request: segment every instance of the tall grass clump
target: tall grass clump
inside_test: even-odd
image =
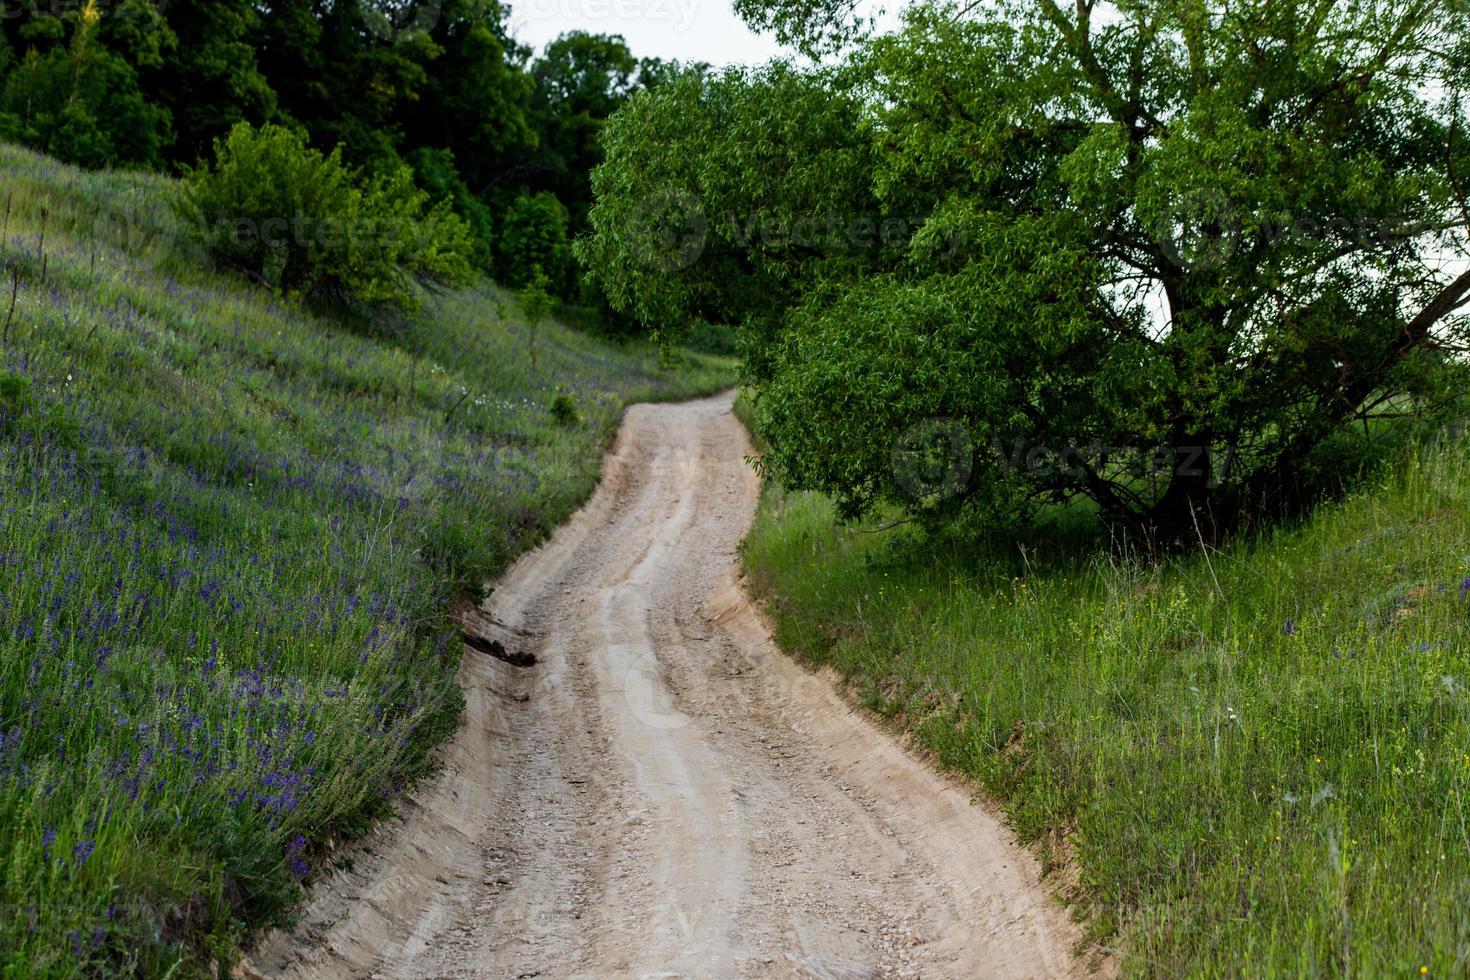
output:
[[[941,546],[904,526],[873,533],[838,525],[827,499],[768,488],[745,553],[747,566],[774,615],[782,644],[846,674],[872,708],[890,717],[1002,804],[1012,826],[1042,855],[1052,885],[1089,919],[1092,940],[1116,953],[1125,975],[1166,977],[1464,975],[1470,968],[1470,659],[1470,447],[1450,442],[1408,453],[1405,464],[1307,521],[1209,552],[1149,566],[1099,557],[1048,557],[1035,546],[997,554]]]
[[[452,680],[461,645],[445,614],[451,597],[471,593],[564,517],[594,485],[601,453],[627,400],[705,393],[729,382],[729,362],[691,357],[679,373],[660,370],[655,349],[604,345],[549,320],[539,326],[538,368],[526,363],[528,325],[505,315],[510,299],[488,284],[427,297],[412,330],[390,341],[344,331],[282,295],[194,266],[169,200],[177,186],[161,178],[114,173],[84,174],[35,154],[0,145],[5,231],[0,246],[1,304],[17,296],[0,362],[0,973],[7,975],[199,975],[227,968],[246,928],[280,918],[331,856],[330,841],[358,831],[429,765],[429,749],[453,729],[461,698]],[[580,418],[571,425],[552,411],[559,392],[576,391]]]

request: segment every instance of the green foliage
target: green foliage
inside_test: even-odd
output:
[[[542,321],[551,315],[553,300],[548,290],[550,282],[538,265],[532,272],[529,283],[517,294],[517,302],[521,312],[527,323],[529,340],[528,345],[529,358],[533,371],[536,366],[536,341]]]
[[[427,193],[429,201],[435,204],[446,201],[469,228],[473,239],[473,263],[478,270],[487,271],[491,268],[494,237],[494,222],[491,210],[483,200],[472,194],[457,170],[452,152],[446,149],[420,148],[409,155],[408,159],[414,171],[416,182]]]
[[[981,528],[1027,520],[1041,506],[1085,499],[1121,537],[1147,548],[1195,542],[1310,506],[1324,491],[1322,448],[1346,427],[1384,416],[1432,414],[1463,391],[1470,274],[1445,258],[1470,254],[1461,175],[1470,173],[1470,140],[1455,139],[1458,88],[1470,63],[1470,31],[1431,0],[1313,6],[1267,0],[1241,8],[1176,1],[1095,9],[1047,2],[1031,5],[914,4],[899,31],[855,46],[839,71],[782,67],[673,82],[631,100],[606,129],[607,160],[594,175],[593,235],[579,252],[616,308],[676,336],[702,317],[739,323],[770,470],[791,486],[833,493],[849,515],[892,502],[941,524],[972,517]],[[748,15],[818,42],[846,4],[795,5],[746,2]],[[940,493],[894,460],[913,449],[916,458],[949,452],[952,478]],[[774,217],[776,227],[837,228],[836,235],[743,234],[725,215]]]
[[[1420,976],[1463,973],[1470,855],[1459,821],[1470,786],[1464,652],[1470,640],[1470,567],[1463,545],[1470,528],[1470,448],[1462,442],[1400,454],[1373,486],[1297,525],[1197,555],[1147,565],[1060,553],[1035,535],[1022,548],[957,548],[906,526],[883,530],[843,527],[827,499],[768,487],[745,551],[746,568],[772,614],[781,645],[845,676],[865,703],[909,732],[944,765],[977,782],[1051,873],[1044,878],[1088,923],[1089,936],[1130,977]]]
[[[172,41],[156,67],[145,76],[151,94],[172,116],[175,138],[169,157],[190,166],[208,154],[214,141],[240,122],[259,124],[271,119],[277,112],[276,93],[259,69],[252,41],[257,34],[260,6],[250,0],[170,0],[159,6],[163,22],[154,29],[167,29]]]
[[[574,395],[570,392],[565,390],[559,390],[552,402],[550,408],[550,414],[557,424],[564,427],[574,426],[581,420]]]
[[[557,295],[569,295],[574,269],[568,234],[567,211],[552,193],[542,192],[520,196],[504,217],[498,244],[499,256],[498,270],[500,281],[517,289],[531,285],[539,275],[544,278],[546,288]]]
[[[725,356],[734,356],[738,354],[738,337],[736,331],[727,323],[713,323],[701,320],[692,327],[686,338],[686,345],[692,350]]]
[[[490,192],[501,187],[507,173],[523,163],[536,144],[537,135],[528,112],[534,82],[522,66],[527,55],[508,36],[506,24],[509,8],[494,0],[441,0],[435,25],[424,37],[423,81],[413,99],[403,98],[398,88],[393,123],[412,146],[442,146],[451,150],[468,184],[499,212],[509,201]],[[405,50],[403,43],[392,46],[395,51]]]
[[[216,148],[216,161],[189,172],[178,206],[207,252],[218,266],[238,270],[287,294],[299,294],[317,304],[415,309],[419,303],[416,287],[443,287],[466,283],[470,277],[471,233],[445,200],[426,208],[427,195],[415,187],[408,169],[359,183],[343,165],[338,151],[326,156],[306,146],[300,135],[276,125],[255,129],[242,122]]]
[[[23,375],[8,371],[0,375],[0,414],[8,421],[21,419],[34,407],[35,399],[30,379]]]
[[[70,31],[70,43],[54,43],[44,54],[31,46],[5,79],[0,94],[0,137],[29,144],[89,167],[128,165],[157,166],[171,137],[169,113],[145,100],[135,69],[122,57],[98,42],[96,22],[78,16],[51,19],[51,31],[59,37]]]
[[[662,62],[636,59],[620,36],[571,31],[553,40],[529,69],[535,83],[534,114],[539,136],[536,151],[537,185],[554,193],[568,209],[570,226],[576,234],[584,230],[592,198],[589,175],[602,158],[601,133],[606,122],[635,90],[655,82],[664,68]]]
[[[675,75],[674,65],[634,57],[620,38],[573,31],[552,42],[538,60],[509,36],[507,7],[495,0],[436,0],[432,3],[399,3],[394,0],[276,0],[260,4],[244,0],[115,0],[107,3],[24,4],[0,20],[0,138],[27,144],[92,169],[116,165],[184,169],[200,166],[237,124],[274,124],[303,133],[309,144],[325,153],[336,149],[349,170],[392,181],[406,163],[433,205],[446,201],[473,235],[473,267],[486,272],[503,265],[508,283],[519,289],[537,264],[552,278],[555,295],[585,304],[587,316],[607,318],[605,300],[576,273],[566,242],[584,231],[591,198],[589,171],[600,159],[599,137],[604,122],[632,92]],[[497,247],[497,228],[508,223],[517,245]],[[560,217],[544,195],[554,195],[566,210]]]
[[[752,377],[761,374],[786,310],[802,295],[823,283],[867,275],[877,267],[885,250],[881,232],[882,218],[869,184],[874,155],[860,102],[821,75],[809,75],[781,62],[757,70],[730,69],[718,76],[691,70],[634,96],[607,126],[603,140],[608,159],[592,175],[597,199],[589,217],[593,234],[577,243],[578,257],[614,307],[653,329],[680,335],[699,319],[740,323],[747,339],[744,351]]]
[[[44,402],[37,396],[31,379],[23,374],[12,371],[0,372],[0,435],[27,443],[45,443],[74,452],[83,449],[80,424],[66,404],[58,402]]]
[[[663,371],[650,344],[607,345],[550,319],[540,324],[539,371],[529,367],[521,325],[496,316],[504,295],[489,285],[427,297],[415,331],[391,338],[350,333],[234,276],[215,274],[168,250],[174,181],[148,174],[83,172],[13,146],[0,146],[11,213],[0,264],[23,271],[0,382],[0,774],[0,974],[19,977],[226,975],[251,930],[285,922],[305,883],[327,871],[326,843],[360,832],[428,769],[431,749],[453,731],[461,700],[453,681],[461,647],[447,607],[458,591],[472,594],[565,516],[594,489],[601,454],[628,401],[702,395],[731,383],[731,362],[698,357],[677,375]],[[584,425],[562,426],[553,414],[559,383],[575,394]],[[43,286],[36,253],[44,208],[49,271]],[[445,411],[467,391],[470,396],[448,422]]]
[[[519,307],[523,315],[531,326],[537,326],[551,314],[553,300],[548,290],[549,278],[537,267],[533,272],[527,285],[519,292],[517,298]]]

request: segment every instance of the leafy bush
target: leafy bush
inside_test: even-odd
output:
[[[549,280],[539,266],[533,269],[530,281],[518,294],[517,302],[521,312],[526,321],[529,341],[528,346],[530,364],[534,371],[536,364],[536,342],[541,322],[551,315],[553,300],[548,291]]]
[[[685,343],[688,348],[695,351],[722,356],[736,356],[739,352],[739,344],[737,332],[729,323],[714,322],[701,318],[690,329]]]
[[[519,289],[532,284],[538,269],[548,278],[550,290],[559,296],[567,296],[572,285],[573,262],[568,233],[568,219],[566,210],[552,193],[544,192],[519,196],[505,217],[499,243],[499,272],[501,280],[511,287]]]
[[[580,420],[580,416],[573,393],[561,388],[555,396],[550,407],[550,413],[554,421],[564,427],[576,425]]]
[[[188,172],[178,206],[211,259],[220,267],[235,269],[282,292],[300,295],[317,306],[387,308],[410,311],[417,307],[417,287],[435,288],[463,284],[470,279],[471,232],[446,200],[428,207],[426,193],[416,187],[409,168],[362,182],[342,164],[339,150],[326,155],[308,146],[301,135],[273,124],[257,129],[243,122],[215,145],[216,161]]]

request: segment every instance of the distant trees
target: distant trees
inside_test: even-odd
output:
[[[164,46],[172,43],[172,37],[106,31],[95,5],[66,16],[37,14],[18,27],[7,20],[5,43],[0,49],[0,65],[6,69],[0,87],[0,138],[26,143],[81,165],[97,167],[120,163],[159,166],[172,139],[171,119],[167,110],[149,101],[141,88],[138,70],[161,63]],[[149,12],[143,4],[131,3],[126,8]],[[11,33],[25,45],[9,43]]]
[[[257,65],[254,46],[260,27],[258,7],[252,0],[171,0],[159,6],[153,30],[167,30],[168,41],[156,63],[145,68],[144,82],[151,101],[170,114],[173,139],[167,153],[170,160],[192,163],[210,153],[212,142],[240,121],[256,123],[277,117],[277,100],[273,88]],[[137,19],[113,18],[118,29],[142,27]]]
[[[506,214],[498,246],[499,258],[498,267],[506,284],[518,288],[526,286],[539,277],[543,280],[543,286],[554,294],[565,295],[574,274],[573,259],[568,241],[567,211],[551,192],[520,195]]]
[[[832,492],[851,515],[891,501],[933,521],[1026,522],[1041,506],[1081,498],[1135,541],[1194,540],[1307,505],[1334,468],[1359,456],[1376,420],[1429,410],[1461,395],[1470,333],[1470,272],[1465,271],[1470,149],[1459,92],[1470,72],[1470,22],[1427,0],[1304,4],[1283,0],[1222,4],[1175,0],[1143,4],[914,4],[900,32],[852,45],[838,70],[767,69],[671,83],[637,96],[607,125],[608,160],[594,174],[593,236],[581,251],[615,306],[670,332],[721,311],[741,323],[760,426],[772,446],[764,463],[789,486]],[[850,38],[850,4],[741,0],[750,16],[818,49]]]
[[[427,37],[435,49],[416,100],[399,100],[397,120],[409,144],[450,148],[472,192],[485,196],[499,212],[518,188],[515,171],[519,161],[536,148],[540,137],[529,110],[533,83],[524,65],[529,53],[519,47],[505,33],[503,8],[492,0],[444,0],[437,22]]]
[[[475,267],[482,270],[492,268],[495,220],[491,209],[484,199],[471,191],[458,171],[452,151],[442,148],[421,147],[410,152],[407,159],[413,169],[416,181],[434,203],[447,202],[455,213],[467,224],[472,236],[472,257]]]
[[[530,68],[535,87],[532,112],[540,137],[535,163],[539,186],[554,193],[567,209],[570,226],[577,232],[584,230],[592,197],[588,175],[601,160],[600,136],[604,125],[634,91],[652,86],[668,74],[668,65],[657,59],[637,59],[619,36],[571,32],[551,42]]]
[[[789,309],[825,282],[847,282],[872,272],[883,259],[875,225],[882,217],[870,185],[876,154],[862,101],[834,86],[826,75],[808,73],[779,62],[758,70],[687,71],[636,97],[609,122],[603,142],[609,159],[593,173],[592,235],[577,244],[582,261],[615,308],[634,316],[648,328],[675,335],[698,319],[741,324],[748,372],[764,378]],[[849,248],[846,232],[865,220],[874,226],[868,239]]]
[[[583,227],[590,196],[588,171],[597,161],[601,123],[661,65],[637,60],[619,37],[573,33],[556,40],[538,61],[507,35],[505,8],[494,0],[330,0],[91,0],[85,3],[21,5],[0,21],[0,138],[23,142],[87,167],[184,168],[204,160],[237,123],[274,124],[299,131],[323,154],[340,148],[342,164],[369,179],[396,175],[405,165],[433,202],[444,201],[471,229],[478,268],[523,284],[530,268],[541,263],[557,295],[568,299],[580,295],[568,241]],[[531,212],[539,222],[532,239],[543,250],[529,260],[508,248],[506,238],[523,241]]]

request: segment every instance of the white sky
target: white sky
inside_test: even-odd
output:
[[[707,62],[717,67],[737,63],[758,63],[788,52],[771,37],[753,34],[733,11],[729,0],[509,0],[512,36],[539,51],[550,41],[566,31],[578,29],[593,33],[622,34],[634,56]]]
[[[701,61],[716,66],[761,63],[781,54],[794,56],[794,52],[778,44],[772,36],[754,34],[733,11],[731,0],[508,0],[511,32],[516,39],[540,52],[549,41],[570,30],[623,35],[635,57],[658,57],[668,60]],[[880,23],[892,24],[895,18],[880,14],[881,0],[859,0],[858,9],[865,15],[879,14]],[[901,0],[895,0],[885,5],[894,9],[902,5]]]

